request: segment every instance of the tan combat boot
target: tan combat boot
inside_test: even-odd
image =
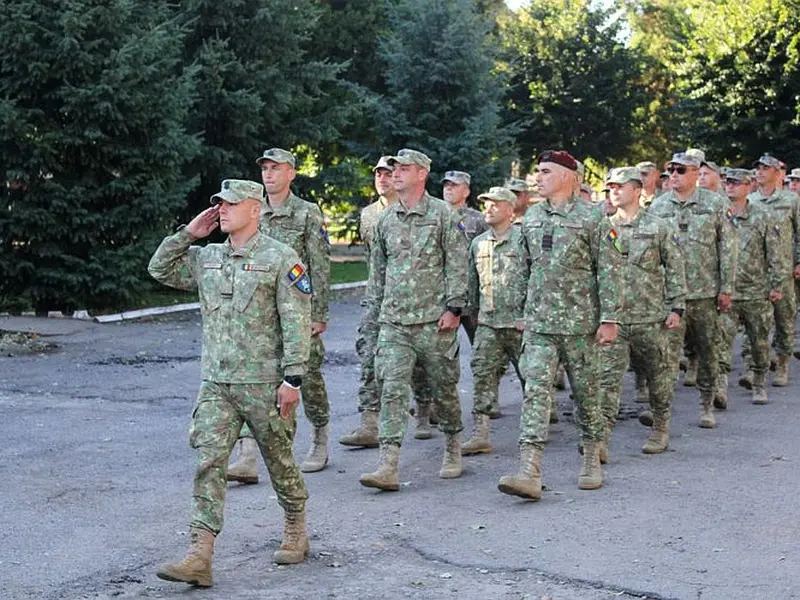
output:
[[[190,544],[185,558],[179,562],[162,564],[155,574],[161,579],[169,581],[184,582],[197,587],[209,587],[213,586],[212,575],[212,561],[215,537],[212,532],[204,528],[192,527],[190,531]]]
[[[563,365],[559,364],[555,375],[554,382],[554,386],[556,390],[560,390],[562,391],[566,389],[566,384],[565,369]]]
[[[491,420],[495,420],[501,418],[503,414],[500,407],[498,402],[498,404],[492,406],[489,411],[488,415]]]
[[[593,440],[584,440],[584,448],[581,473],[579,475],[578,488],[584,490],[591,490],[600,488],[603,483],[603,476],[599,453],[601,442]]]
[[[636,401],[638,403],[649,403],[649,398],[650,398],[648,382],[645,376],[635,373]]]
[[[341,437],[338,443],[347,446],[373,448],[378,447],[379,443],[378,436],[379,413],[374,411],[363,411],[361,414],[361,423],[359,427],[351,433]]]
[[[284,533],[282,542],[280,548],[274,553],[273,558],[274,562],[281,565],[292,564],[297,564],[303,562],[308,555],[310,550],[309,541],[306,530],[305,511],[295,512],[284,511]]]
[[[474,426],[471,438],[461,446],[461,455],[471,455],[483,453],[490,453],[494,451],[494,447],[491,443],[491,431],[490,416],[479,413],[474,413]]]
[[[415,416],[416,418],[416,425],[414,434],[414,438],[422,440],[431,439],[433,435],[430,422],[431,404],[418,404]]]
[[[768,403],[768,398],[765,384],[766,382],[766,373],[760,373],[758,374],[754,374],[752,389],[752,403],[758,405],[763,405]]]
[[[300,466],[301,472],[315,472],[323,470],[326,466],[328,462],[328,435],[329,427],[327,424],[322,427],[314,427],[313,432],[312,445]]]
[[[393,444],[380,444],[380,460],[378,468],[375,472],[362,474],[359,480],[363,486],[375,488],[388,491],[399,491],[398,465],[400,452],[400,446]]]
[[[599,459],[601,464],[605,464],[608,462],[610,443],[611,436],[614,428],[614,423],[606,423],[604,427],[604,435],[603,439],[599,444]]]
[[[702,410],[699,422],[699,427],[710,429],[716,426],[715,418],[712,406],[714,394],[713,392],[705,392],[701,394],[701,404]]]
[[[696,386],[697,379],[698,365],[698,361],[696,357],[692,357],[694,358],[689,359],[684,377],[683,384],[685,386],[693,387]]]
[[[788,355],[778,355],[777,360],[777,364],[775,372],[772,382],[772,387],[784,387],[788,385],[789,373],[789,362],[791,357]]]
[[[720,373],[717,380],[717,386],[713,401],[713,405],[716,409],[725,410],[727,409],[728,392],[728,374]]]
[[[543,451],[531,444],[521,444],[520,449],[520,463],[518,475],[512,476],[504,476],[499,480],[498,488],[501,492],[531,500],[540,500],[542,496],[541,473],[541,462]]]
[[[238,440],[236,445],[239,447],[237,460],[229,466],[226,477],[228,481],[232,481],[247,484],[257,484],[259,480],[259,470],[258,463],[259,451],[257,443],[254,438],[246,437]]]
[[[549,424],[557,424],[559,421],[559,410],[557,402],[554,396],[551,403],[549,418]]]
[[[654,415],[654,419],[653,428],[649,437],[642,448],[642,452],[646,454],[654,454],[663,453],[668,448],[669,442],[669,417],[665,415]]]
[[[654,417],[652,412],[650,409],[646,409],[639,413],[638,418],[639,422],[643,425],[651,428],[654,424]]]
[[[443,460],[441,469],[439,473],[440,478],[448,479],[461,477],[462,471],[462,466],[461,451],[460,434],[446,434]]]
[[[753,386],[754,376],[754,372],[748,368],[744,375],[740,378],[738,382],[740,386],[750,390]]]

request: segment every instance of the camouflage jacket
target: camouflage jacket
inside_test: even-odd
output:
[[[687,300],[714,298],[721,293],[731,294],[734,290],[738,237],[727,216],[729,202],[715,193],[698,187],[691,198],[682,203],[672,191],[657,197],[647,212],[667,221],[677,234],[684,257],[687,289]]]
[[[604,215],[594,205],[574,197],[562,209],[556,209],[546,200],[531,206],[523,218],[523,243],[529,267],[525,313],[526,330],[539,333],[563,335],[584,335],[594,333],[600,322],[619,322],[621,315],[621,288],[620,255],[602,232],[601,223]]]
[[[419,204],[410,210],[399,200],[382,212],[376,228],[371,260],[370,278],[367,292],[368,304],[375,322],[384,322],[408,325],[437,321],[448,307],[465,307],[467,292],[467,244],[464,234],[458,226],[460,221],[458,214],[450,209],[448,204],[425,193]]]
[[[748,195],[749,200],[758,202],[770,210],[780,231],[781,249],[788,256],[792,267],[800,265],[800,197],[789,190],[777,189],[769,196],[764,196],[760,190]]]
[[[791,266],[790,255],[784,251],[781,230],[774,215],[766,205],[749,199],[745,212],[740,215],[731,215],[730,219],[739,236],[739,255],[737,264],[735,288],[733,296],[734,300],[747,300],[767,298],[772,289],[785,289],[785,284],[791,280]]]
[[[317,205],[303,200],[291,193],[285,202],[278,208],[274,210],[266,201],[262,207],[261,228],[268,235],[288,245],[299,255],[302,262],[307,266],[313,289],[311,316],[313,322],[327,322],[330,291],[330,248],[327,230],[322,212]]]
[[[459,214],[461,221],[460,225],[467,239],[468,244],[472,242],[477,236],[488,229],[483,213],[465,205],[454,210]]]
[[[388,200],[382,196],[375,201],[362,209],[360,217],[360,227],[359,232],[366,250],[366,261],[368,268],[370,264],[370,254],[376,226],[381,213],[389,204]]]
[[[204,380],[222,383],[262,383],[279,382],[284,376],[303,375],[309,354],[310,342],[310,297],[309,280],[297,255],[291,248],[261,233],[256,234],[243,248],[235,249],[228,243],[191,246],[194,239],[184,229],[162,241],[149,263],[149,272],[160,283],[183,290],[198,289],[203,320],[202,376]]]
[[[522,231],[521,225],[512,225],[505,238],[498,240],[491,228],[476,237],[470,245],[469,260],[469,304],[472,309],[471,313],[477,314],[479,323],[495,328],[512,328],[524,318],[524,307],[528,268],[525,259]]]
[[[626,222],[620,218],[619,213],[606,218],[606,235],[613,239],[612,245],[622,254],[622,279],[623,309],[620,321],[625,324],[653,323],[663,321],[671,309],[684,309],[686,292],[684,261],[677,237],[669,223],[641,209],[635,218]]]

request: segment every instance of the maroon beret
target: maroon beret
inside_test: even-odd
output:
[[[561,150],[546,150],[537,157],[537,164],[545,162],[555,163],[573,171],[577,171],[578,167],[577,161],[569,152]]]

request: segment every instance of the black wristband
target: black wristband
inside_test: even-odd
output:
[[[680,308],[673,308],[672,307],[671,312],[676,314],[680,317],[682,317],[684,312],[684,309]]]
[[[462,308],[460,307],[446,307],[446,311],[450,312],[457,317],[460,317],[462,314]]]
[[[299,388],[302,384],[302,378],[299,376],[285,376],[283,380],[285,382],[290,386],[294,388]]]

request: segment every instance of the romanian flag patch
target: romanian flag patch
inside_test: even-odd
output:
[[[618,237],[617,232],[613,229],[611,229],[606,236],[606,240],[613,245],[614,248],[621,254],[626,254]]]
[[[304,269],[300,264],[295,264],[287,274],[287,277],[293,286],[301,292],[308,295],[312,293],[312,286],[311,281]]]

